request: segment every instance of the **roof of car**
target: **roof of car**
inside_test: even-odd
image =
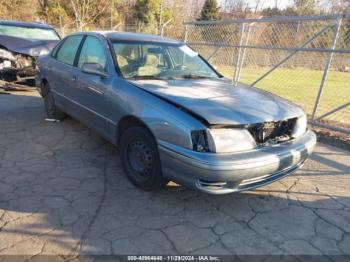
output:
[[[163,43],[176,44],[180,44],[181,42],[177,40],[172,39],[163,37],[156,35],[147,34],[135,33],[124,32],[106,31],[94,31],[90,33],[93,33],[100,34],[109,39],[114,40],[142,42],[150,42]]]
[[[49,29],[53,29],[53,27],[46,24],[31,22],[27,22],[11,20],[0,20],[0,25],[6,25],[22,27],[35,28]]]

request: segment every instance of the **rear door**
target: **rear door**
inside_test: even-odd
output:
[[[54,95],[56,104],[60,107],[64,109],[67,113],[72,114],[75,108],[74,97],[72,90],[76,83],[76,75],[80,70],[74,66],[75,64],[77,53],[84,37],[84,35],[73,35],[68,37],[67,37],[56,52],[54,52],[53,57],[48,65],[47,70],[48,71],[47,76],[50,87]],[[74,117],[77,115],[73,113]]]

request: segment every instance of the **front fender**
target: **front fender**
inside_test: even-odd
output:
[[[141,120],[151,131],[158,143],[164,141],[185,148],[192,149],[191,131],[206,128],[200,121],[173,105],[152,94],[137,87],[125,80],[119,79],[117,86],[111,97],[112,107],[119,105],[120,113],[120,118],[116,121],[119,122],[124,116],[132,116]]]

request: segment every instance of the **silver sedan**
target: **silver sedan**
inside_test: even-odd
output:
[[[50,54],[39,58],[36,85],[44,100],[47,115],[51,118],[61,119],[68,115],[79,120],[119,147],[121,162],[125,173],[133,184],[145,190],[152,190],[162,187],[170,180],[200,191],[213,194],[231,193],[254,188],[272,182],[296,171],[304,162],[313,150],[316,143],[316,135],[307,128],[307,118],[304,112],[295,104],[261,90],[241,85],[233,86],[230,81],[222,76],[197,53],[182,42],[150,35],[108,32],[74,33],[63,39]]]

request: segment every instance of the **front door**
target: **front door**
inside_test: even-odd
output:
[[[77,64],[78,71],[76,75],[76,81],[74,89],[74,98],[81,106],[85,112],[82,121],[98,131],[102,135],[109,139],[113,140],[112,136],[115,125],[113,119],[108,118],[109,101],[108,94],[111,89],[111,77],[108,73],[107,51],[104,46],[104,43],[98,38],[94,36],[88,35],[83,44],[79,56]],[[84,63],[92,63],[97,64],[100,68],[104,70],[107,76],[102,76],[94,74],[82,72],[81,70]]]

